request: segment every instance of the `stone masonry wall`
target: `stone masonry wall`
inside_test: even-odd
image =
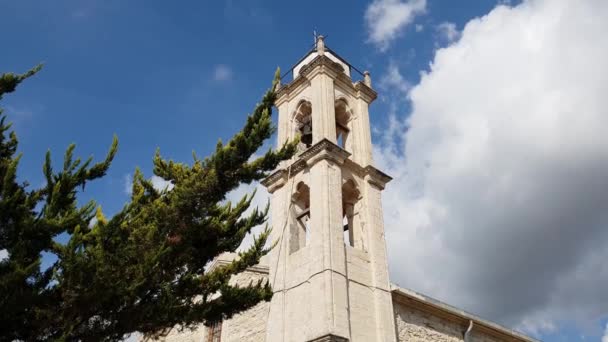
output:
[[[394,305],[395,319],[398,341],[417,342],[429,341],[436,342],[449,342],[464,341],[464,333],[467,328],[456,323],[446,320],[407,306],[401,303],[394,301]],[[503,341],[480,333],[473,330],[471,337],[472,342],[498,342]]]
[[[427,341],[442,342],[452,342],[463,341],[463,328],[454,323],[448,322],[418,310],[406,306],[398,302],[394,302],[394,307],[397,333],[398,337],[398,341],[419,342]]]
[[[239,341],[246,342],[263,342],[265,339],[269,302],[261,302],[252,308],[246,311],[236,315],[222,323],[222,327],[221,342],[235,342]],[[205,342],[207,330],[202,324],[194,330],[184,330],[180,332],[176,326],[166,337],[159,339],[160,341],[173,342]],[[262,272],[246,271],[231,279],[231,284],[237,284],[241,286],[247,286],[251,281],[254,284],[261,279],[267,279],[267,274]]]
[[[266,323],[268,315],[269,302],[261,302],[254,307],[244,312],[234,316],[230,319],[223,322],[221,342],[236,342],[240,341],[247,342],[264,342],[266,333]],[[231,280],[231,283],[246,287],[252,281],[254,285],[261,279],[266,279],[268,274],[255,272],[243,272]]]

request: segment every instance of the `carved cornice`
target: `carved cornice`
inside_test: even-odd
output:
[[[306,164],[310,166],[315,163],[319,159],[329,159],[341,164],[348,158],[351,154],[326,138],[324,138],[308,149],[302,152],[299,156],[300,159],[306,161]],[[321,158],[317,157],[321,156]]]
[[[354,88],[356,89],[358,96],[363,97],[366,102],[370,103],[374,101],[377,97],[377,93],[363,82],[359,81],[354,84]]]
[[[325,138],[324,138],[298,155],[298,159],[286,168],[280,169],[277,170],[261,181],[261,184],[265,186],[271,194],[287,182],[289,178],[294,176],[302,170],[315,164],[321,160],[330,160],[338,164],[343,164],[351,154],[334,143]]]
[[[328,57],[324,55],[320,55],[315,57],[312,61],[305,65],[300,68],[299,72],[299,76],[303,76],[305,77],[311,73],[314,69],[320,66],[324,67],[331,71],[335,72],[337,75],[342,74],[348,77],[345,73],[345,71],[342,65],[332,60]]]
[[[209,271],[214,270],[222,266],[228,265],[239,258],[238,254],[234,253],[224,253],[219,255],[214,258],[209,266]],[[257,264],[247,268],[244,272],[253,272],[265,274],[268,274],[269,270],[268,265],[261,264]]]
[[[365,176],[364,177],[369,183],[376,186],[381,189],[384,189],[386,184],[392,180],[392,178],[383,172],[372,166],[368,164],[363,170]]]
[[[347,342],[350,340],[349,339],[339,336],[331,334],[328,334],[308,341],[311,342]]]
[[[284,169],[278,169],[270,175],[261,181],[261,184],[267,188],[270,193],[272,193],[277,189],[284,185],[287,181],[287,171]]]
[[[276,97],[275,105],[278,106],[283,102],[289,99],[292,92],[299,87],[308,83],[309,81],[308,79],[300,74],[297,78],[288,84],[283,85],[277,90]]]
[[[348,84],[352,88],[354,89],[350,77],[346,74],[343,66],[324,55],[319,55],[310,62],[300,68],[298,76],[291,82],[287,84],[281,85],[277,91],[277,100],[275,101],[275,105],[279,105],[290,97],[294,90],[303,85],[309,82],[309,80],[312,76],[313,71],[317,69],[317,67],[321,67],[325,70],[330,72],[334,78],[338,79],[340,82]]]
[[[329,160],[340,165],[343,165],[357,174],[372,185],[382,190],[385,188],[386,184],[390,182],[392,178],[383,172],[370,165],[363,167],[350,159],[350,153],[329,140],[325,138],[309,148],[300,153],[297,157],[298,159],[286,168],[277,170],[260,182],[269,190],[270,194],[287,183],[288,179],[294,176],[302,170],[315,164],[321,160]]]
[[[392,178],[383,172],[374,167],[370,165],[364,167],[355,162],[350,159],[345,161],[344,165],[353,172],[358,175],[369,183],[383,190],[386,184],[392,180]]]
[[[346,74],[343,66],[324,55],[319,55],[310,62],[300,68],[298,76],[290,83],[281,86],[277,91],[277,99],[275,105],[279,105],[283,102],[289,100],[295,90],[300,87],[308,83],[311,78],[318,73],[314,70],[324,70],[330,74],[334,79],[336,83],[341,85],[343,89],[355,96],[363,98],[366,102],[370,103],[374,101],[378,96],[376,92],[362,81],[358,81],[354,84],[351,78]]]

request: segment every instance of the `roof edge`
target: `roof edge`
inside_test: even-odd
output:
[[[500,335],[505,335],[519,339],[523,341],[540,342],[540,341],[517,331],[505,327],[496,323],[486,320],[433,298],[409,289],[403,288],[395,284],[391,283],[391,291],[393,295],[397,297],[402,296],[420,305],[423,309],[432,310],[439,310],[458,319],[468,321],[473,321],[475,325],[481,326]]]

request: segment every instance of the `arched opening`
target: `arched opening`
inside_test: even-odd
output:
[[[350,246],[363,249],[360,222],[358,201],[359,203],[360,193],[354,181],[350,179],[343,184],[342,189],[343,226],[345,244],[350,245]]]
[[[297,134],[299,134],[301,139],[300,144],[300,149],[304,149],[309,148],[312,144],[313,139],[312,130],[312,108],[311,103],[303,99],[298,105],[294,114],[293,120],[294,122],[294,128]]]
[[[352,113],[347,103],[344,99],[338,99],[335,104],[336,138],[337,144],[344,149],[348,151],[352,152],[352,143],[350,138]]]
[[[306,246],[310,239],[310,189],[305,183],[301,182],[297,185],[296,190],[292,196],[292,207],[290,227],[290,238],[289,242],[290,248],[290,254]]]

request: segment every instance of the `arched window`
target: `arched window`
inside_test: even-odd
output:
[[[300,149],[304,149],[309,148],[312,144],[313,139],[312,130],[312,108],[311,103],[303,99],[296,108],[293,119],[296,132],[301,138]]]
[[[359,205],[358,205],[360,194],[354,181],[351,179],[343,183],[342,190],[343,223],[345,245],[346,244],[358,248],[363,249],[363,244],[360,224],[359,209]]]
[[[351,131],[351,127],[352,113],[347,103],[344,99],[340,99],[335,102],[336,136],[336,140],[338,145],[347,151],[352,152],[352,144],[350,135]]]
[[[292,207],[290,227],[290,237],[289,244],[291,253],[295,252],[304,247],[308,244],[310,237],[310,189],[305,183],[301,182],[297,185],[295,193],[292,196]]]

